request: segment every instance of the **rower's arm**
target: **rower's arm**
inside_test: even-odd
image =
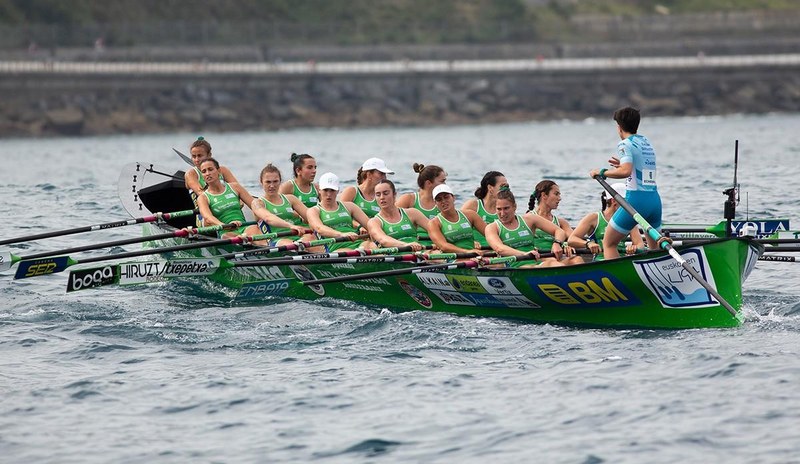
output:
[[[525,254],[525,252],[520,251],[504,244],[499,236],[498,228],[496,223],[491,223],[485,227],[485,238],[490,247],[500,256],[512,256]]]
[[[195,169],[191,169],[186,171],[184,176],[185,184],[186,188],[192,191],[199,196],[203,191],[200,185],[198,175]]]
[[[427,231],[431,240],[436,246],[439,249],[443,252],[452,253],[462,253],[471,252],[472,250],[458,247],[448,242],[441,231],[441,224],[437,216],[429,221]]]
[[[197,202],[200,213],[203,218],[204,222],[204,226],[211,226],[224,224],[214,216],[210,209],[208,199],[205,194],[200,193],[197,198]]]
[[[390,236],[383,231],[381,220],[377,217],[374,217],[369,220],[367,229],[370,235],[370,239],[375,242],[380,244],[381,247],[399,247],[407,245],[407,244]]]
[[[292,228],[296,226],[282,219],[267,209],[261,199],[256,198],[252,200],[250,207],[256,217],[266,222],[270,227],[288,228]]]
[[[285,194],[286,198],[288,199],[294,210],[301,218],[303,222],[307,223],[307,213],[308,207],[303,203],[297,197],[292,194]]]

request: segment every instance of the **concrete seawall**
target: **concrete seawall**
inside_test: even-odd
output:
[[[704,57],[625,60],[529,60],[372,63],[367,71],[351,63],[336,69],[336,63],[290,64],[298,68],[289,71],[268,63],[229,63],[217,69],[214,63],[190,63],[156,66],[146,63],[113,63],[82,63],[82,68],[69,68],[69,63],[0,63],[0,88],[5,98],[0,110],[0,136],[81,135],[178,131],[216,131],[262,130],[308,126],[357,126],[480,123],[542,119],[608,117],[615,108],[632,103],[649,116],[782,112],[800,112],[800,59],[795,55],[773,55],[776,59],[753,57],[728,57],[726,62]]]

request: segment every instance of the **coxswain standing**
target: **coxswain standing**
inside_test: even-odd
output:
[[[637,134],[640,118],[639,111],[629,106],[615,111],[613,118],[617,125],[617,132],[621,140],[617,147],[617,156],[613,156],[608,161],[612,168],[594,169],[589,173],[591,177],[599,176],[605,178],[626,179],[626,200],[654,229],[659,230],[662,224],[662,204],[656,182],[656,154],[648,139],[644,136]],[[637,225],[636,221],[625,209],[621,208],[613,214],[603,240],[603,251],[605,259],[619,258],[618,245]],[[648,248],[655,251],[660,247],[656,240],[647,235]]]

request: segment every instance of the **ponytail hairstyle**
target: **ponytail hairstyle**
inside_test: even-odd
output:
[[[612,198],[608,196],[605,190],[601,193],[601,211],[604,211],[607,207],[609,205],[610,201]]]
[[[509,201],[516,207],[516,201],[515,197],[513,193],[508,186],[502,186],[498,191],[497,196],[497,200],[501,200],[501,199]]]
[[[366,174],[360,166],[357,172],[356,184],[361,184]]]
[[[314,157],[308,154],[303,154],[291,153],[290,160],[293,164],[293,168],[294,176],[297,177],[298,175],[298,171],[302,168],[304,164],[306,159],[314,159]]]
[[[264,175],[268,173],[277,173],[279,177],[279,181],[282,181],[282,176],[280,170],[275,166],[271,163],[268,163],[261,171],[259,177],[259,183],[262,180]]]
[[[443,168],[435,165],[426,165],[418,163],[414,163],[413,168],[414,172],[418,173],[417,183],[420,188],[424,187],[426,181],[431,181],[431,182],[443,172],[444,172]]]
[[[488,171],[483,177],[480,183],[480,187],[475,190],[474,195],[479,199],[483,200],[486,196],[488,192],[488,185],[496,186],[498,177],[505,177],[501,172],[497,171]]]
[[[202,161],[201,166],[207,162],[212,162],[218,170],[220,166],[220,165],[218,161],[214,158],[213,157],[209,157]]]
[[[390,187],[393,194],[394,195],[396,195],[396,189],[395,185],[392,181],[387,179],[382,180],[376,184],[376,188],[379,185],[384,184],[388,184]]]
[[[556,184],[553,180],[543,180],[538,183],[535,187],[534,192],[531,194],[528,205],[528,211],[535,211],[535,205],[537,201],[541,202],[541,196],[544,194],[548,194]]]
[[[212,148],[210,143],[206,140],[205,140],[203,136],[199,136],[190,146],[190,151],[192,148],[199,147],[203,147],[207,152],[208,156],[212,156]]]

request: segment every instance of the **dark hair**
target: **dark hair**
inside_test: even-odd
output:
[[[623,131],[633,134],[637,133],[638,128],[640,121],[640,111],[631,107],[624,107],[615,111],[613,117],[614,121],[621,127]]]
[[[362,183],[364,177],[366,173],[360,166],[357,172],[357,176],[356,183],[358,184]]]
[[[497,196],[497,200],[501,200],[501,199],[510,201],[512,204],[516,206],[516,200],[514,195],[510,188],[502,188],[498,191]]]
[[[212,162],[218,170],[220,166],[220,165],[218,161],[214,158],[212,157],[210,157],[206,159],[201,163],[201,166],[207,162]]]
[[[201,147],[205,148],[209,156],[211,155],[212,149],[211,144],[207,141],[205,140],[203,136],[199,136],[196,141],[193,142],[190,146],[190,150],[193,148],[197,147]]]
[[[280,170],[271,163],[268,163],[261,171],[259,177],[259,183],[263,178],[263,176],[267,173],[277,173],[279,177],[279,181],[282,180],[282,176]]]
[[[387,179],[384,179],[382,180],[376,184],[376,187],[381,184],[388,184],[390,187],[393,194],[396,194],[396,189],[395,185],[392,181]]]
[[[474,195],[481,200],[484,199],[488,192],[488,185],[496,186],[497,182],[497,177],[505,177],[501,172],[495,171],[488,171],[483,177],[480,183],[480,187],[475,190]]]
[[[291,153],[290,160],[293,164],[293,171],[296,178],[298,171],[302,168],[306,159],[314,159],[314,157],[308,154],[303,154]]]
[[[418,163],[414,163],[413,168],[414,172],[418,173],[417,183],[420,188],[423,188],[426,181],[431,181],[431,182],[443,172],[444,172],[443,168],[435,165],[426,165]]]
[[[550,180],[543,180],[538,183],[535,187],[534,192],[531,194],[528,205],[528,211],[534,211],[536,202],[541,200],[542,194],[549,193],[553,187],[557,185],[554,181]]]

